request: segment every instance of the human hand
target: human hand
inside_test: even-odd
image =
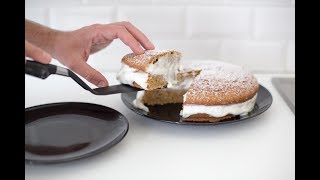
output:
[[[29,57],[36,61],[46,64],[50,63],[51,59],[52,59],[51,55],[50,55],[43,50],[33,45],[27,41],[25,39],[25,57]]]
[[[130,47],[133,52],[137,54],[141,54],[144,53],[144,49],[150,50],[155,48],[154,46],[144,34],[130,23],[128,22],[116,22],[118,23],[104,24],[96,24],[84,27],[80,29],[74,31],[66,32],[57,32],[54,44],[54,49],[52,52],[53,57],[57,59],[63,64],[92,83],[99,87],[108,86],[108,82],[106,78],[99,72],[86,63],[88,59],[90,54],[94,53],[104,48],[110,44],[113,40],[118,38],[125,44]]]

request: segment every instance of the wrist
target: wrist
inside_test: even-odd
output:
[[[68,37],[70,36],[69,32],[65,31],[58,31],[54,30],[56,31],[51,32],[50,36],[51,38],[49,46],[50,46],[50,52],[53,57],[54,58],[60,60],[58,59],[62,59],[65,57],[62,57],[62,52],[64,52],[66,47],[66,45],[68,42]]]
[[[46,47],[48,51],[53,57],[54,58],[56,58],[58,50],[57,48],[59,45],[60,40],[63,33],[62,31],[55,30],[51,30],[53,31],[48,32],[47,37],[48,37],[48,41],[47,42]]]
[[[29,42],[45,51],[50,54],[54,57],[56,53],[56,52],[55,48],[59,38],[63,32],[61,31],[55,30],[32,21],[26,20],[25,23],[25,39]]]

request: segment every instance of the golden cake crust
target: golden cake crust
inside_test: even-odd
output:
[[[255,77],[249,72],[238,66],[231,64],[215,61],[208,64],[201,64],[202,68],[201,72],[194,80],[189,89],[185,95],[185,100],[184,104],[206,105],[210,106],[217,105],[227,105],[241,103],[246,101],[254,97],[259,89],[259,85]]]
[[[155,63],[157,60],[159,58],[168,54],[173,54],[175,53],[179,55],[180,57],[181,53],[180,52],[173,50],[170,50],[166,51],[147,51],[143,54],[138,55],[133,53],[132,53],[125,55],[122,59],[122,63],[123,63],[131,67],[145,72],[146,70],[147,65],[151,63]]]

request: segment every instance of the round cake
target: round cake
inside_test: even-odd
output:
[[[155,88],[151,90],[145,87],[145,91],[139,91],[133,104],[138,108],[148,111],[148,106],[159,105],[163,105],[173,103],[182,103],[181,117],[182,121],[207,122],[214,122],[224,120],[239,115],[244,115],[251,111],[254,107],[259,87],[259,85],[253,74],[241,67],[236,65],[220,61],[187,61],[180,63],[179,61],[179,69],[176,69],[177,65],[175,60],[181,58],[171,58],[167,63],[171,61],[175,62],[175,68],[171,70],[172,72],[165,72],[166,79],[175,79],[170,81],[170,86],[162,89]],[[168,77],[168,74],[174,74],[174,77]],[[118,76],[123,76],[120,69]],[[169,52],[178,52],[176,51],[166,51]],[[159,53],[155,53],[154,54],[159,55]],[[170,68],[166,70],[171,71]],[[172,53],[166,53],[170,55]],[[162,67],[160,65],[156,67]]]
[[[239,115],[245,114],[251,111],[254,107],[258,91],[259,85],[255,77],[248,71],[239,66],[219,61],[196,61],[186,65],[186,69],[201,69],[200,74],[194,78],[192,83],[185,94],[184,93],[183,104],[182,117],[189,121],[217,121]]]

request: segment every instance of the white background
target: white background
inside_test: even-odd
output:
[[[109,23],[117,21],[130,21],[145,33],[152,41],[158,49],[175,49],[184,53],[183,60],[212,59],[230,62],[244,66],[253,72],[264,73],[295,73],[295,0],[289,0],[54,0],[26,0],[26,18],[60,30],[71,30],[95,23]],[[118,39],[106,49],[90,57],[89,63],[102,72],[111,71],[117,71],[120,67],[120,60],[126,54],[131,52],[129,48],[123,45]]]

